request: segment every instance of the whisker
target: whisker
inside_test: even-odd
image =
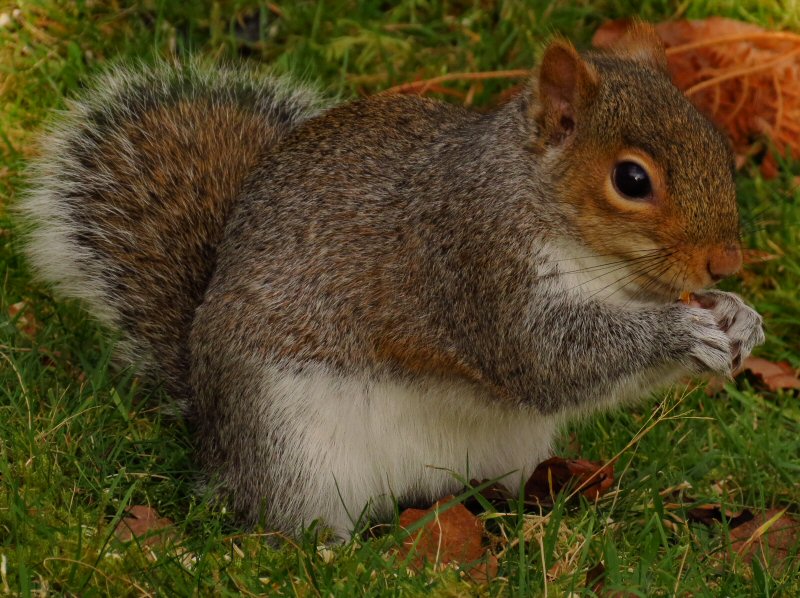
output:
[[[601,269],[605,269],[618,264],[634,264],[639,262],[657,256],[653,255],[648,255],[635,258],[625,259],[587,267],[585,268],[569,271],[560,272],[561,275],[584,272]]]
[[[663,282],[660,280],[664,273],[668,272],[672,266],[672,262],[665,262],[661,268],[651,268],[640,273],[641,274],[627,284],[626,282],[626,286],[634,282],[642,277],[646,277],[647,279],[644,285],[639,285],[639,288],[634,295],[634,297],[645,292],[655,285]]]
[[[621,265],[609,271],[604,272],[599,275],[580,283],[579,284],[569,288],[568,290],[572,290],[579,287],[594,281],[607,275],[626,268],[630,265],[630,260]],[[650,256],[641,263],[640,266],[648,265],[652,262],[655,263],[665,259],[663,255],[657,255],[655,256]]]
[[[598,257],[603,257],[620,256],[635,253],[641,253],[645,252],[654,253],[662,251],[665,249],[672,249],[670,248],[656,248],[654,249],[647,249],[633,250],[625,252],[618,252],[603,254],[590,254],[583,256],[579,256],[564,258],[557,260],[551,260],[550,263],[558,263],[564,261],[572,261],[582,259],[588,259]]]
[[[664,264],[656,264],[644,270],[640,270],[633,273],[635,277],[610,293],[603,299],[606,301],[616,293],[626,288],[640,278],[647,276],[649,279],[646,285],[648,287],[655,284],[657,279],[671,267],[671,263]]]
[[[622,281],[633,276],[638,277],[660,267],[663,262],[659,261],[650,265],[649,265],[643,270],[640,269],[622,276],[603,287],[589,296],[590,299],[612,286],[617,284]],[[620,289],[626,287],[629,282],[620,287]],[[613,291],[609,296],[613,295]]]
[[[650,279],[633,294],[625,304],[625,306],[642,296],[650,289],[656,285],[659,278],[672,267],[672,262],[666,264],[664,268],[650,277]],[[674,289],[673,285],[678,273],[675,273],[667,286]]]

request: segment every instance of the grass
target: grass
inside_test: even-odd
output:
[[[331,551],[319,550],[313,528],[296,544],[239,529],[222,507],[194,493],[190,443],[181,422],[170,416],[169,398],[141,386],[133,374],[111,365],[113,344],[76,304],[59,301],[33,280],[18,252],[16,231],[4,211],[0,219],[0,394],[0,593],[29,594],[118,595],[265,594],[306,596],[327,595],[591,595],[585,584],[586,571],[602,560],[607,570],[606,588],[641,595],[800,595],[800,563],[796,557],[783,569],[725,563],[726,525],[711,529],[680,521],[671,525],[664,490],[689,482],[692,496],[758,510],[779,505],[797,513],[800,496],[800,408],[794,395],[760,391],[743,377],[710,399],[701,391],[665,394],[653,412],[655,400],[581,423],[565,432],[561,454],[605,461],[621,451],[614,490],[596,503],[558,504],[544,519],[515,513],[494,516],[489,527],[501,538],[499,578],[482,587],[453,570],[412,575],[391,549],[398,535],[355,541]],[[407,0],[393,5],[375,0],[310,2],[143,2],[40,0],[16,4],[0,1],[0,13],[12,17],[0,30],[0,204],[10,206],[24,189],[24,166],[35,152],[34,135],[70,93],[111,60],[197,53],[239,60],[257,60],[315,82],[332,96],[346,99],[419,78],[453,72],[530,67],[550,34],[562,32],[584,47],[601,21],[635,13],[652,20],[721,14],[775,27],[800,27],[800,14],[793,3],[721,0],[645,2],[635,8],[620,1],[522,2]],[[780,255],[779,259],[750,267],[727,288],[741,293],[765,315],[769,341],[758,354],[800,366],[800,298],[800,203],[793,187],[800,163],[786,162],[780,180],[763,181],[752,167],[739,176],[747,245]],[[156,549],[116,541],[112,531],[128,505],[151,505],[176,523],[175,541]],[[475,105],[488,105],[512,81],[488,81],[473,91]],[[654,413],[659,422],[635,443],[630,442]],[[466,94],[468,85],[451,87]]]

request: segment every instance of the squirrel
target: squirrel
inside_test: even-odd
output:
[[[549,453],[554,434],[565,420],[639,399],[686,376],[707,373],[730,375],[764,338],[761,317],[736,295],[709,288],[739,269],[742,259],[732,151],[726,138],[671,82],[662,43],[652,27],[641,22],[611,48],[580,53],[565,38],[552,39],[522,92],[486,113],[409,94],[382,94],[332,106],[307,87],[238,67],[205,68],[196,63],[114,68],[78,99],[45,136],[20,213],[27,224],[26,253],[35,271],[65,296],[81,299],[96,318],[120,334],[120,352],[177,399],[188,421],[202,478],[231,505],[245,526],[259,523],[294,536],[316,519],[344,539],[362,517],[386,519],[398,502],[430,502],[460,489],[459,476],[502,479],[511,486],[522,483]]]

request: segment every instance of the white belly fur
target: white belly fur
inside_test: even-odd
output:
[[[318,516],[343,536],[366,507],[379,518],[391,515],[391,497],[432,501],[462,488],[454,473],[465,479],[505,477],[503,483],[514,490],[550,452],[550,443],[557,424],[556,417],[546,417],[518,407],[506,407],[463,382],[430,377],[410,382],[388,379],[373,380],[368,375],[343,377],[315,364],[292,372],[283,367],[270,366],[265,375],[265,393],[269,398],[264,410],[285,434],[289,454],[300,457],[296,472],[307,471],[311,482],[305,521]]]

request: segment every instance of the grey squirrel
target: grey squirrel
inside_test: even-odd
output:
[[[392,511],[392,501],[433,501],[460,488],[457,474],[520,483],[546,456],[561,421],[632,400],[689,374],[730,374],[764,337],[760,316],[733,294],[705,289],[740,267],[739,225],[730,144],[670,82],[663,48],[652,27],[640,24],[607,51],[580,54],[564,39],[551,41],[523,93],[486,114],[418,97],[383,94],[331,107],[306,88],[237,68],[206,69],[196,64],[114,69],[77,100],[44,139],[42,154],[33,167],[32,189],[19,207],[29,225],[26,252],[36,271],[66,296],[82,299],[96,318],[122,334],[121,352],[180,401],[189,423],[200,469],[248,525],[263,519],[268,527],[292,534],[318,518],[343,538],[362,514],[385,519]],[[686,291],[695,293],[689,304],[677,300]]]

